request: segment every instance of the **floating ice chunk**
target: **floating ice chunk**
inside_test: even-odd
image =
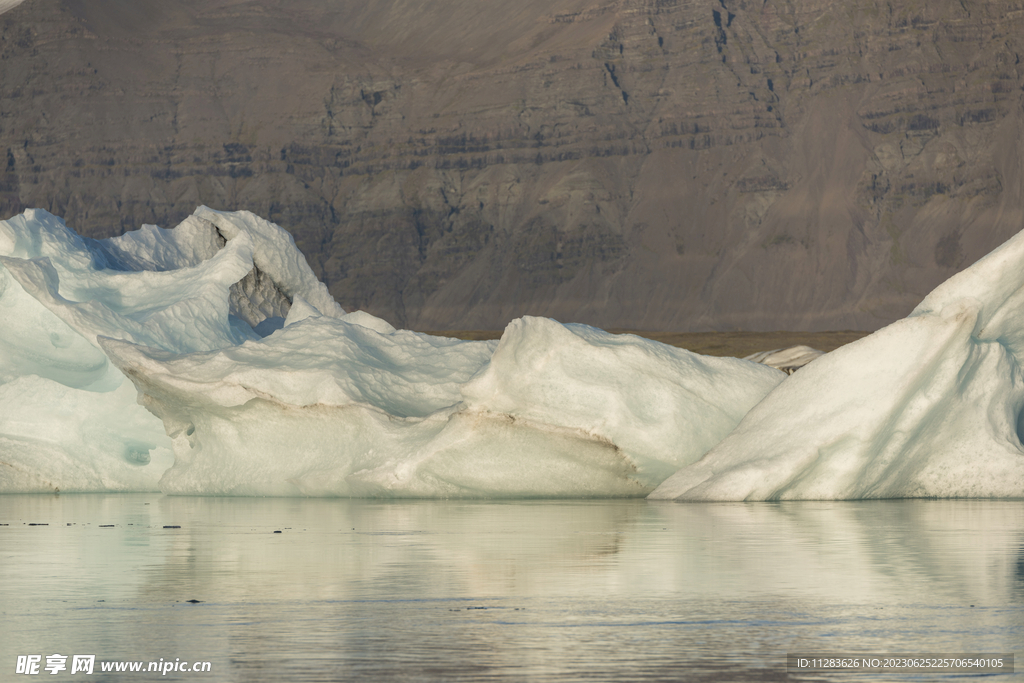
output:
[[[694,461],[727,434],[756,402],[779,383],[783,376],[777,371],[733,358],[708,357],[631,335],[615,335],[589,326],[573,324],[564,325],[550,319],[527,317],[510,322],[487,369],[462,388],[468,410],[508,415],[531,424],[576,430],[614,445],[633,463],[645,485],[654,486],[682,465]]]
[[[250,495],[341,495],[380,494],[381,483],[348,485],[344,478],[380,468],[384,464],[400,465],[444,427],[447,416],[461,399],[459,387],[487,362],[497,342],[466,342],[403,331],[385,335],[362,325],[326,317],[311,317],[290,324],[263,340],[204,354],[174,354],[110,339],[101,340],[104,350],[135,382],[146,406],[163,420],[168,434],[173,438],[177,462],[161,481],[163,490],[179,493],[223,493]],[[422,487],[406,495],[436,494],[436,487]],[[388,473],[388,486],[397,474],[394,466]]]
[[[294,296],[318,301],[317,315],[343,316],[283,230],[248,213],[225,214],[202,208],[172,231],[151,226],[107,240],[81,238],[48,212],[33,209],[0,224],[0,491],[156,490],[160,478],[173,461],[171,441],[164,433],[163,424],[136,402],[137,392],[97,346],[97,337],[115,337],[153,348],[182,353],[209,351],[258,339],[283,325]]]
[[[511,322],[500,342],[468,342],[385,328],[379,332],[362,325],[377,319],[359,315],[360,324],[349,323],[351,314],[339,319],[312,317],[291,324],[263,340],[207,353],[172,354],[112,339],[100,341],[108,356],[135,382],[146,406],[161,418],[174,441],[176,461],[160,483],[167,492],[220,494],[456,497],[645,496],[663,477],[696,458],[731,430],[745,412],[784,377],[783,373],[740,360],[707,358],[635,337],[614,335],[581,325],[562,325],[549,319],[527,318]]]
[[[647,495],[704,500],[1023,495],[1024,325],[1020,325],[1024,238],[1019,236],[935,290],[909,318],[812,362],[793,377],[744,360],[708,358],[639,338],[534,317],[513,321],[499,342],[467,342],[402,331],[365,312],[345,314],[316,279],[285,231],[249,213],[219,213],[202,207],[174,231],[151,226],[108,240],[83,240],[46,212],[30,211],[0,226],[0,490],[162,490],[173,493],[268,495],[487,497]],[[780,360],[788,368],[801,358]]]
[[[1023,232],[968,269],[941,285],[907,318],[818,359],[785,381],[745,417],[736,430],[699,461],[668,478],[650,497],[654,499],[709,500],[841,499],[917,497],[1024,497],[1024,449],[1020,441],[1024,388],[1021,306],[1024,302],[1024,236]]]

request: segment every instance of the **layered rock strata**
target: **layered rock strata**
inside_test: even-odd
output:
[[[0,15],[0,214],[5,218],[25,207],[44,207],[87,235],[105,236],[150,223],[173,226],[199,204],[252,211],[286,227],[340,303],[418,329],[497,328],[523,314],[635,329],[873,329],[907,314],[927,291],[1010,236],[1024,225],[1024,67],[1024,1],[904,2],[605,0],[427,0],[423,2],[279,0],[137,0],[131,3],[30,0]]]

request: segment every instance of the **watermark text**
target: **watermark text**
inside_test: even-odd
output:
[[[32,675],[47,674],[54,675],[62,673],[91,675],[95,672],[110,673],[157,673],[164,675],[174,672],[195,673],[208,673],[212,671],[212,663],[207,661],[183,661],[179,658],[154,661],[96,661],[96,655],[71,655],[54,654],[50,655],[17,655],[15,674]]]

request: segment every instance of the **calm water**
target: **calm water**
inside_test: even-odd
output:
[[[1024,646],[1024,501],[884,501],[880,502],[686,505],[637,501],[535,502],[389,502],[337,500],[197,498],[131,495],[0,496],[0,566],[0,680],[231,680],[236,681],[419,680],[597,681],[602,680],[874,680],[870,674],[786,674],[786,652],[927,653],[1023,653]],[[17,656],[95,654],[98,661],[210,661],[211,673],[104,673],[15,676]],[[1024,680],[1021,672],[994,680]]]

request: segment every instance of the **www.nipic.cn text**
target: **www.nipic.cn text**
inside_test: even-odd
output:
[[[143,662],[139,661],[104,661],[96,662],[96,655],[17,655],[15,674],[35,675],[40,673],[55,674],[62,673],[91,675],[96,671],[106,673],[110,672],[129,673],[141,672],[166,674],[176,672],[208,673],[212,671],[212,662],[199,662],[181,661],[181,659]]]

